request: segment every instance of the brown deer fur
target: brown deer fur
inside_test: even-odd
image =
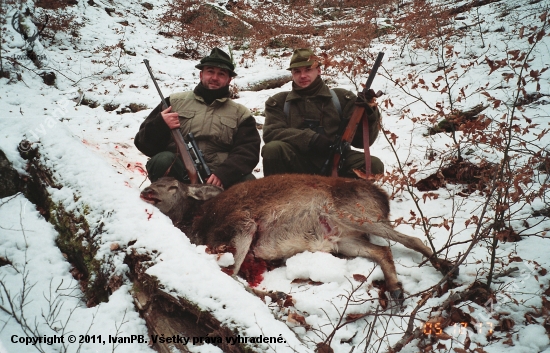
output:
[[[388,195],[379,187],[367,181],[309,175],[288,174],[271,176],[238,184],[225,191],[211,185],[187,185],[171,178],[162,178],[142,191],[140,198],[155,205],[189,236],[192,243],[206,245],[214,249],[224,245],[235,248],[233,273],[237,274],[246,255],[251,252],[254,256],[268,261],[287,258],[304,251],[322,251],[342,254],[346,256],[359,256],[371,259],[380,264],[389,290],[401,292],[390,247],[373,244],[368,238],[373,235],[399,243],[424,255],[440,270],[449,268],[450,263],[432,257],[433,252],[417,238],[405,235],[394,230],[388,221],[389,209]]]

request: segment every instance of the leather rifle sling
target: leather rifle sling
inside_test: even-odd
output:
[[[368,117],[367,117],[365,113],[362,118],[363,122],[363,143],[364,147],[365,165],[365,174],[368,178],[371,174],[371,166],[370,143],[370,138]]]

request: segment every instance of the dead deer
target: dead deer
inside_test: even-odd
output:
[[[238,184],[225,191],[215,186],[203,184],[188,185],[171,178],[162,178],[143,190],[140,195],[143,200],[156,206],[163,213],[170,217],[174,224],[184,232],[195,245],[207,245],[213,249],[224,247],[234,251],[234,262],[232,273],[237,274],[247,255],[267,261],[285,259],[304,251],[321,251],[340,254],[351,257],[361,256],[376,261],[381,267],[391,297],[400,301],[403,297],[402,285],[398,280],[390,246],[377,245],[372,242],[376,236],[399,243],[424,255],[444,275],[453,267],[450,262],[436,258],[430,248],[423,244],[420,239],[403,234],[394,230],[389,221],[389,197],[382,189],[369,181],[308,175],[287,174],[271,176]]]

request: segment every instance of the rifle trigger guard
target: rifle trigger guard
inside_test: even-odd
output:
[[[346,151],[350,149],[351,148],[351,144],[348,142],[343,142],[337,146],[337,153],[341,155],[343,155],[344,151]]]

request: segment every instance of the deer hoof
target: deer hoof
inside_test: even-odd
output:
[[[454,265],[453,263],[447,260],[437,259],[436,259],[434,263],[433,262],[434,267],[444,275],[447,275],[453,269]],[[453,272],[449,274],[450,278],[454,278],[453,279],[457,278],[457,277],[459,273],[459,268],[457,267]]]
[[[402,311],[403,307],[404,297],[404,291],[401,289],[390,291],[385,293],[388,298],[388,308],[391,309],[392,313],[396,313]]]
[[[404,299],[404,293],[402,289],[396,289],[398,290],[391,291],[389,292],[390,296],[390,299],[403,301]]]

